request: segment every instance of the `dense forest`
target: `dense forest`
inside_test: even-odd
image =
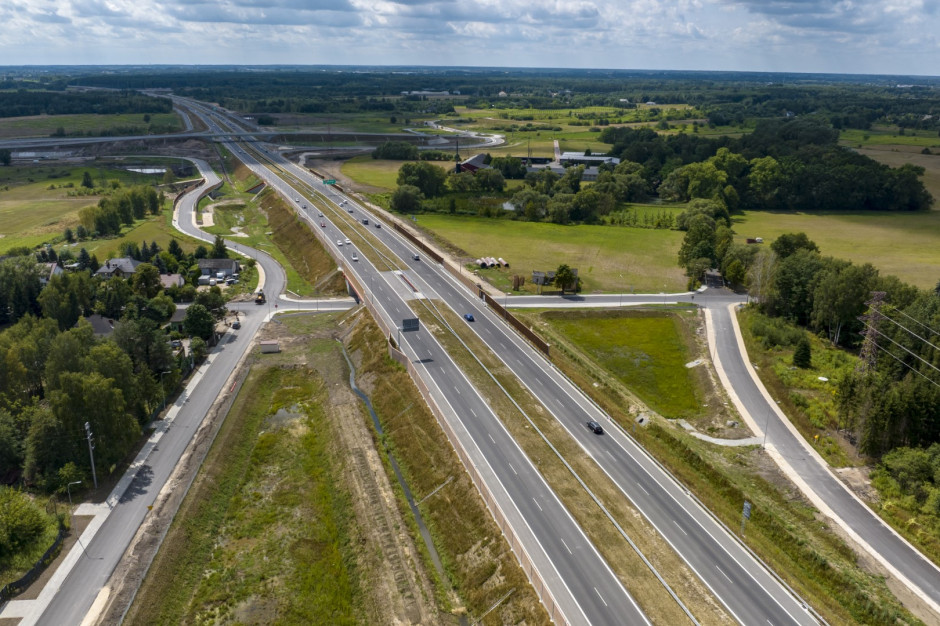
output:
[[[81,91],[57,91],[17,89],[10,90],[3,87],[12,84],[0,82],[0,117],[11,117],[43,115],[94,114],[144,114],[167,113],[172,112],[172,102],[164,98],[158,98],[131,91],[114,92],[98,90],[85,92]]]

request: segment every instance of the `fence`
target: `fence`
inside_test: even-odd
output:
[[[4,602],[10,599],[27,587],[42,573],[52,560],[57,556],[63,540],[65,536],[65,528],[60,524],[56,539],[50,547],[25,575],[16,581],[9,583],[0,589],[0,603]]]
[[[549,357],[550,345],[536,334],[527,326],[521,321],[513,315],[488,294],[484,293],[483,296],[485,301],[490,308],[502,317],[512,326],[534,345],[538,349],[542,352]]]

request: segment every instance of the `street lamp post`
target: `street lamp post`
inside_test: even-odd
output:
[[[70,486],[80,484],[83,482],[80,480],[77,481],[69,482],[67,485],[67,490],[69,501],[69,515],[71,519],[73,506],[70,492]],[[77,543],[81,546],[83,553],[87,558],[91,558],[87,553],[83,544],[81,543],[80,538],[76,538]]]
[[[171,373],[171,371],[160,371],[160,382],[161,388],[163,395],[162,410],[165,410],[166,404],[166,393],[165,388],[163,384],[163,376],[166,374]]]

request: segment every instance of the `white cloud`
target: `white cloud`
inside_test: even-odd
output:
[[[262,63],[479,65],[814,71],[844,71],[860,73],[935,74],[940,44],[940,0],[569,0],[205,0],[1,0],[0,5],[0,54],[6,64],[101,63]]]

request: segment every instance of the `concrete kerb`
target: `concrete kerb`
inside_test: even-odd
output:
[[[769,442],[766,446],[768,453],[778,466],[823,515],[829,518],[893,576],[934,611],[940,614],[940,606],[897,569],[839,516],[830,507],[799,475],[790,464]],[[766,389],[749,360],[745,357],[744,362],[749,375],[778,418],[797,440],[805,452],[813,458],[838,484],[841,488],[867,510],[885,528],[910,547],[918,556],[931,565],[936,566],[894,529],[883,520],[833,473],[830,466],[799,432]],[[723,384],[729,392],[739,411],[755,432],[764,434],[744,408],[736,394],[731,393],[732,389],[725,373],[716,363]],[[748,355],[736,314],[736,309],[741,305],[733,304],[728,307],[739,351],[744,355]],[[712,343],[711,333],[708,341]]]

